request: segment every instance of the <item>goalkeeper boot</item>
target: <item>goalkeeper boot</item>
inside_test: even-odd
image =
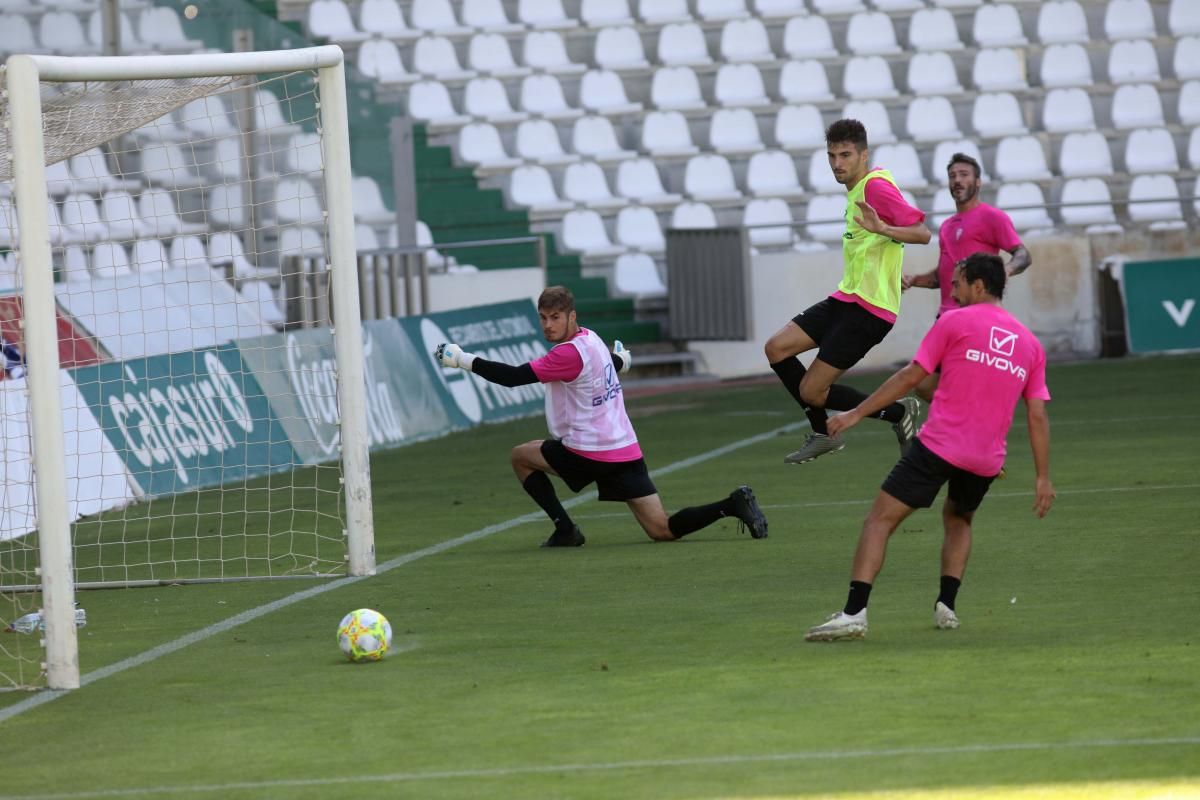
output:
[[[573,525],[570,529],[563,529],[557,530],[546,539],[540,546],[544,548],[549,547],[576,547],[583,546],[586,540],[584,536],[577,525]]]
[[[846,445],[840,437],[817,433],[811,433],[805,440],[801,448],[785,457],[784,462],[791,464],[799,464],[806,463],[828,453],[838,452]]]
[[[830,616],[825,623],[809,629],[804,637],[806,641],[835,641],[865,638],[867,631],[867,611],[865,608],[853,615],[840,611]]]
[[[757,502],[753,490],[747,486],[742,486],[731,493],[730,497],[733,502],[733,514],[739,521],[739,533],[748,528],[753,539],[768,538],[768,521]]]
[[[957,629],[960,624],[955,612],[939,600],[935,605],[934,618],[935,624],[938,629],[946,630],[951,629]]]
[[[920,400],[915,397],[905,397],[897,401],[904,407],[904,414],[900,421],[891,425],[896,436],[902,456],[906,452],[917,430],[917,422],[920,411]]]

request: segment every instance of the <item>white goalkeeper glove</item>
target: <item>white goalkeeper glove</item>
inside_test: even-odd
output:
[[[621,359],[622,365],[619,372],[624,373],[628,372],[631,367],[633,358],[631,352],[623,344],[619,339],[614,341],[613,353]]]
[[[441,343],[433,353],[435,359],[443,366],[470,371],[476,355],[464,352],[459,345],[452,343]]]

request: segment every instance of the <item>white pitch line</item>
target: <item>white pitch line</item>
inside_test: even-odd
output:
[[[11,796],[0,796],[0,800],[88,800],[94,798],[126,797],[198,793],[225,793],[233,791],[265,791],[274,789],[397,783],[482,778],[500,778],[529,775],[582,773],[790,762],[968,755],[976,754],[1173,746],[1200,746],[1200,735],[1162,738],[1108,739],[1068,742],[979,743],[971,745],[818,751],[633,760],[606,762],[533,765],[490,768],[395,773],[371,776],[356,775],[352,776],[253,782],[235,782],[205,785],[110,789],[80,792]]]
[[[209,626],[158,646],[138,655],[127,658],[81,676],[81,687],[145,664],[294,604],[361,581],[365,577],[344,577],[294,593],[240,613]],[[376,574],[381,574],[413,562],[495,534],[526,523],[544,519],[542,512],[531,512],[395,558],[377,566]],[[655,477],[669,474],[808,426],[807,421],[793,423],[675,462],[650,473]],[[0,711],[0,723],[68,694],[65,690],[44,690]],[[567,509],[597,498],[595,490],[565,500],[562,504]]]

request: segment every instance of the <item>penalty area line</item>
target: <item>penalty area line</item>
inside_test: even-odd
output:
[[[279,610],[334,590],[344,588],[372,576],[352,577],[348,576],[309,588],[242,612],[226,619],[138,654],[85,674],[81,678],[81,688],[133,668],[139,667]],[[377,566],[376,576],[405,565],[490,536],[523,524],[543,519],[544,515],[539,511],[512,518],[389,560]],[[758,434],[673,463],[650,472],[652,477],[667,475],[809,426],[807,421],[798,421]],[[68,694],[71,690],[43,690],[0,711],[0,723]],[[597,492],[593,490],[563,501],[564,508],[571,508],[597,498]]]

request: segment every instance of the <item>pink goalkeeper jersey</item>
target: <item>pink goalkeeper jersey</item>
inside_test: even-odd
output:
[[[939,318],[924,338],[913,360],[930,374],[940,366],[941,376],[931,405],[928,419],[917,436],[928,449],[955,466],[981,476],[996,476],[1005,462],[1007,436],[1018,398],[1050,400],[1045,378],[1045,352],[1033,334],[998,304],[980,303],[960,308]]]
[[[977,252],[996,254],[1000,251],[1009,252],[1022,244],[1009,216],[1002,210],[980,202],[976,207],[964,212],[955,214],[944,221],[939,229],[939,242],[940,256],[937,269],[941,299],[938,314],[959,308],[951,296],[953,269],[959,261]]]
[[[570,340],[557,344],[548,354],[530,362],[536,376],[546,387],[545,412],[550,433],[570,450],[593,460],[617,462],[635,460],[643,456],[635,433],[624,406],[622,390],[607,345],[589,329],[582,328]]]

